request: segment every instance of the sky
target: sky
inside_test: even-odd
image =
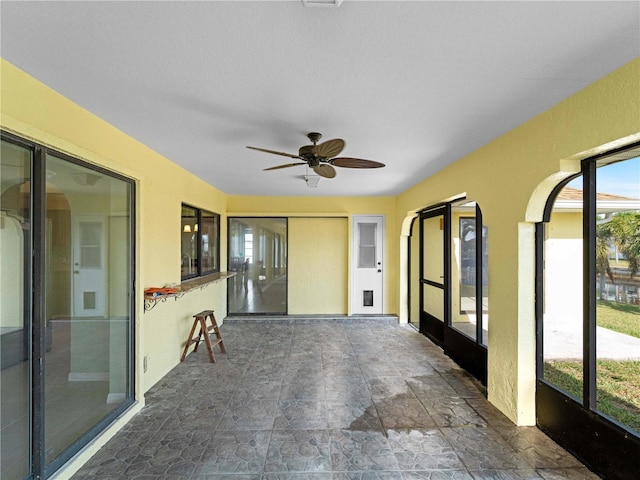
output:
[[[632,159],[611,164],[598,168],[596,174],[596,183],[597,191],[599,192],[635,198],[640,198],[640,156]],[[582,179],[578,178],[567,185],[575,188],[582,189]]]

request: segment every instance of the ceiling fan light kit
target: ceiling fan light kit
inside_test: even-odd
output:
[[[305,174],[304,179],[308,187],[313,188],[317,187],[321,178],[319,175],[306,175]]]
[[[357,158],[345,157],[335,157],[341,153],[345,146],[344,140],[340,139],[334,139],[318,144],[317,142],[321,139],[322,134],[315,132],[311,132],[306,135],[313,144],[300,147],[298,155],[256,147],[247,146],[247,148],[255,150],[296,159],[300,160],[300,162],[291,163],[279,165],[273,167],[265,168],[264,171],[268,171],[301,165],[305,165],[313,170],[318,176],[326,178],[333,178],[337,175],[334,167],[363,169],[380,168],[386,166],[379,162]],[[307,179],[308,175],[304,179],[309,184]],[[317,180],[316,184],[311,186],[317,186]]]

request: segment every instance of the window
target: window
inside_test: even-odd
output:
[[[573,449],[579,458],[588,459],[600,456],[601,473],[620,472],[619,478],[635,478],[637,474],[637,454],[640,450],[640,305],[638,299],[640,290],[640,145],[582,161],[581,173],[559,185],[548,199],[543,221],[537,227],[537,274],[538,382],[536,396],[538,425],[562,445]],[[584,438],[600,438],[602,441],[584,442]]]
[[[218,214],[183,204],[181,218],[181,276],[182,280],[219,272],[220,218]]]
[[[479,338],[481,344],[487,346],[488,340],[488,228],[482,225],[481,232],[478,232],[477,217],[459,216],[459,223],[458,240],[459,246],[458,272],[459,306],[458,313],[452,319],[452,326],[473,339]],[[469,205],[464,205],[460,207],[462,215],[468,215],[465,209]],[[478,334],[478,322],[480,324],[481,338]],[[477,254],[479,247],[482,255]],[[475,209],[479,211],[479,207],[474,205]],[[477,314],[480,306],[481,313]],[[454,208],[454,214],[458,210]]]

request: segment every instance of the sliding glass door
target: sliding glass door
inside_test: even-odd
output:
[[[33,158],[32,151],[22,146],[2,142],[0,157],[0,185],[2,192],[0,199],[0,345],[1,359],[0,367],[1,421],[0,457],[2,478],[19,479],[27,477],[30,469],[30,413],[29,404],[30,364],[29,360],[30,342],[30,281],[31,263],[30,259],[31,241],[29,226],[32,218],[30,195],[21,195],[20,186],[30,185]],[[8,195],[4,193],[11,190],[15,193]]]
[[[133,227],[133,183],[108,172],[7,136],[2,143],[0,250],[1,265],[0,316],[2,339],[2,432],[1,454],[3,479],[43,478],[51,475],[133,401]],[[28,254],[33,250],[33,263]]]
[[[287,314],[287,218],[276,218],[236,217],[229,218],[228,231],[229,239],[228,270],[237,274],[229,280],[228,295],[228,315],[263,314]]]

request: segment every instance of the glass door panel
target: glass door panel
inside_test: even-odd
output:
[[[29,474],[30,402],[29,388],[30,380],[29,342],[30,318],[30,285],[31,269],[30,260],[31,242],[30,237],[31,211],[30,192],[31,150],[2,141],[0,158],[0,299],[0,351],[1,355],[0,374],[1,417],[0,422],[0,471],[3,479],[23,479]]]
[[[447,312],[445,284],[445,260],[446,256],[445,249],[445,217],[443,208],[436,211],[423,214],[421,218],[421,231],[422,247],[421,254],[422,258],[421,265],[421,282],[422,286],[421,297],[421,322],[420,331],[428,335],[435,341],[442,344],[444,340],[444,326],[447,321]]]
[[[228,259],[229,265],[228,270],[237,274],[228,281],[228,315],[261,314],[287,314],[287,218],[241,218],[229,218],[228,239],[229,254]]]
[[[129,357],[131,262],[131,186],[126,182],[55,157],[49,157],[47,161],[46,224],[46,312],[44,320],[47,342],[44,364],[45,462],[50,465],[113,411],[131,399]]]
[[[435,320],[441,322],[445,322],[444,299],[444,290],[441,288],[432,286],[427,284],[423,284],[423,290],[424,308],[423,312],[427,314],[431,320]]]
[[[444,240],[444,215],[437,216],[423,219],[423,278],[431,282],[442,284],[444,283],[444,262],[443,258]]]

